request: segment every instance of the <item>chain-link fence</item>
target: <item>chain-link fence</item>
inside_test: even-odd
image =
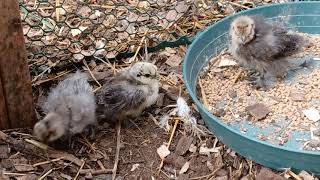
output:
[[[145,47],[149,47],[148,52],[153,51],[166,46],[172,46],[190,43],[190,37],[193,37],[198,31],[228,15],[240,10],[257,6],[263,4],[270,2],[266,0],[252,1],[241,1],[237,2],[233,1],[185,0],[147,0],[143,1],[133,0],[63,0],[19,0],[23,28],[28,54],[29,66],[32,74],[36,75],[52,67],[58,68],[68,66],[87,58],[101,58],[107,61],[111,59],[118,59],[131,56],[140,49],[142,52]]]

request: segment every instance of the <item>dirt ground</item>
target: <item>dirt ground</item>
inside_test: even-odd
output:
[[[192,110],[199,127],[204,127],[204,123],[196,110],[184,88],[181,76],[181,63],[187,47],[168,48],[156,53],[149,53],[150,57],[158,67],[162,77],[161,82],[160,97],[157,103],[146,111],[137,119],[121,128],[120,153],[116,179],[138,180],[177,179],[181,180],[196,179],[226,180],[231,179],[261,179],[295,179],[292,171],[276,172],[255,163],[242,157],[224,145],[213,135],[207,134],[195,135],[180,120],[175,131],[173,131],[174,120],[168,120],[169,131],[159,127],[158,123],[162,116],[168,113],[170,106],[175,106],[180,87],[182,88],[182,95]],[[71,143],[60,141],[50,144],[46,150],[32,134],[32,129],[16,129],[0,131],[0,179],[15,179],[19,180],[40,179],[97,179],[113,179],[111,170],[114,166],[117,142],[116,127],[104,122],[100,122],[93,139],[80,135],[72,138]],[[49,88],[54,86],[59,80],[55,79],[34,89],[35,102],[40,102]],[[163,167],[159,170],[161,159],[156,150],[162,145],[167,143],[172,132],[174,133],[169,149],[170,153],[164,160]],[[173,67],[168,62],[173,54],[180,65]],[[36,109],[40,120],[42,115],[38,103]],[[173,75],[165,72],[175,72]]]

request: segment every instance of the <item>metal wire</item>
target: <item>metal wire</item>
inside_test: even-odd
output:
[[[95,57],[106,59],[119,59],[133,55],[141,44],[140,41],[144,36],[146,40],[149,53],[168,46],[174,46],[191,43],[190,37],[194,36],[197,32],[227,15],[226,11],[230,8],[228,1],[190,0],[147,0],[143,1],[135,0],[129,0],[125,1],[121,0],[19,0],[22,21],[31,72],[42,72],[52,66],[61,67],[75,63],[80,62],[84,59]],[[244,6],[234,6],[235,11],[242,10]],[[248,6],[257,6],[253,3]]]

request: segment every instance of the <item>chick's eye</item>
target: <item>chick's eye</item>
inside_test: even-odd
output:
[[[144,76],[149,77],[150,77],[150,74],[147,74]]]

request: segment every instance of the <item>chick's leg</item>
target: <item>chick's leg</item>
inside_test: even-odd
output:
[[[95,124],[92,124],[88,125],[88,126],[84,128],[83,133],[84,136],[89,137],[90,140],[94,139],[94,138],[96,134],[96,126]]]

